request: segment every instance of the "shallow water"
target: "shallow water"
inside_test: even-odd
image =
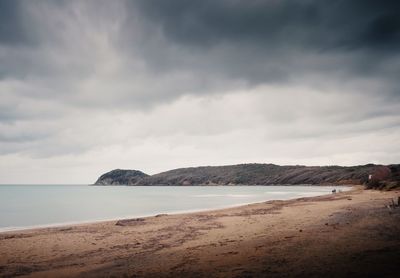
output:
[[[273,200],[280,200],[321,195],[330,193],[334,187],[328,186],[197,186],[193,187],[159,186],[140,187],[132,186],[99,186],[77,185],[0,185],[0,231],[86,222],[154,215],[164,213],[173,213],[204,210],[228,207],[238,205]],[[349,187],[335,187],[336,189],[347,190]]]

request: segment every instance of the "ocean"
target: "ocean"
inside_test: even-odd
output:
[[[6,231],[40,227],[46,227],[107,220],[149,216],[167,213],[167,214],[197,211],[222,208],[271,200],[280,200],[329,194],[334,188],[348,191],[349,187],[315,186],[186,186],[100,186],[78,185],[0,185],[0,231]]]

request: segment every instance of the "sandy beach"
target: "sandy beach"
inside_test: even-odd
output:
[[[400,277],[400,208],[388,209],[391,200],[400,196],[400,191],[386,191],[364,190],[359,187],[351,191],[331,195],[283,201],[272,201],[220,210],[172,215],[158,215],[153,217],[60,227],[0,233],[0,277],[22,276],[37,277],[259,277],[392,277]]]

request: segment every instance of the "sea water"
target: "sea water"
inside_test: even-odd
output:
[[[348,187],[314,186],[100,186],[78,185],[0,185],[0,231],[5,231],[39,227],[44,227],[86,222],[148,216],[159,214],[197,211],[222,208],[271,200],[280,200],[329,194],[334,188],[347,191]]]

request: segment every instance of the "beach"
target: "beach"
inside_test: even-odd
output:
[[[271,201],[224,209],[191,213],[168,215],[163,214],[151,217],[110,221],[95,223],[0,233],[0,277],[20,276],[39,277],[311,277],[366,277],[398,277],[400,273],[400,208],[387,208],[391,200],[400,196],[400,191],[365,190],[360,186],[350,191],[320,196],[281,201]]]

